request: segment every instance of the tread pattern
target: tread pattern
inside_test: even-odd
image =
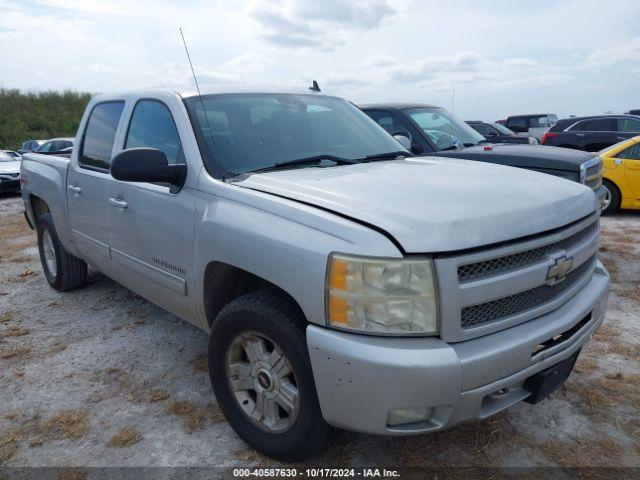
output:
[[[235,299],[225,306],[219,313],[212,325],[211,332],[212,337],[216,335],[216,325],[218,319],[231,314],[242,312],[254,312],[260,315],[268,315],[286,324],[282,330],[290,339],[291,343],[301,343],[306,358],[310,363],[306,343],[306,327],[308,323],[298,305],[287,295],[275,289],[267,289],[249,293]],[[285,461],[299,461],[317,456],[328,446],[335,434],[335,428],[328,426],[320,414],[317,422],[316,435],[302,444],[293,456]],[[311,379],[314,393],[315,393],[315,382]],[[320,422],[325,428],[320,427]]]
[[[82,287],[86,283],[87,269],[87,264],[83,260],[76,257],[68,252],[60,241],[55,228],[51,214],[47,212],[39,216],[38,229],[38,239],[40,244],[43,229],[48,229],[50,233],[59,261],[59,266],[56,280],[52,286],[59,291],[68,291]]]

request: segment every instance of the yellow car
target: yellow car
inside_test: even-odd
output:
[[[606,190],[602,213],[607,214],[619,209],[640,209],[640,135],[616,144],[600,152],[599,155],[602,159],[604,168],[603,184]]]

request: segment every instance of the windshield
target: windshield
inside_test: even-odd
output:
[[[408,110],[407,113],[429,137],[438,150],[444,150],[452,148],[476,145],[486,139],[463,121],[451,115],[446,109],[438,107],[430,107],[428,108],[417,108]]]
[[[491,123],[491,125],[503,135],[513,135],[515,132],[508,128],[502,125],[495,123]]]
[[[0,162],[13,162],[17,161],[17,160],[4,152],[0,151]]]
[[[400,144],[366,115],[350,103],[338,98],[314,95],[278,94],[221,94],[187,98],[185,102],[189,111],[208,170],[215,176],[231,176],[271,167],[276,164],[317,156],[328,155],[345,159],[356,159],[402,150]],[[315,165],[311,164],[296,165],[299,169]]]

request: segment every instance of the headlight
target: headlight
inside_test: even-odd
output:
[[[328,266],[326,291],[327,305],[327,321],[330,326],[342,329],[383,334],[435,335],[438,331],[437,302],[433,263],[427,259],[416,260],[371,258],[332,254]]]
[[[592,180],[602,175],[602,159],[598,156],[584,162],[580,166],[580,183],[585,184],[590,180]],[[595,166],[599,166],[595,173],[591,173],[588,177],[589,170]]]

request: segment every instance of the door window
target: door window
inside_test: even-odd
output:
[[[640,120],[633,118],[619,118],[617,122],[618,124],[618,131],[622,132],[626,132],[639,133],[640,131]]]
[[[484,124],[470,124],[472,128],[482,135],[486,137],[489,136],[494,136],[498,135],[498,132],[488,125]]]
[[[640,144],[635,144],[623,150],[616,155],[615,154],[615,158],[626,159],[640,159]]]
[[[607,132],[616,131],[615,124],[615,119],[611,118],[601,118],[599,119],[591,119],[578,122],[571,130],[576,131],[601,132]]]
[[[551,126],[550,123],[548,116],[544,115],[546,116],[534,116],[529,118],[529,127],[532,128],[546,128]]]
[[[510,128],[516,127],[517,128],[527,128],[527,119],[523,117],[518,117],[514,118],[508,119],[507,126]]]
[[[157,149],[165,153],[169,164],[184,164],[185,160],[177,128],[169,110],[162,102],[155,100],[142,100],[137,103],[132,115],[126,140],[125,148],[145,147]]]
[[[108,170],[110,165],[114,140],[121,114],[124,106],[124,102],[118,101],[116,102],[108,102],[97,104],[93,109],[88,120],[82,143],[79,162],[82,167],[91,169]]]
[[[404,133],[410,134],[407,126],[402,123],[398,117],[390,112],[386,111],[378,110],[364,112],[369,116],[375,121],[389,133],[393,135],[393,134]]]

